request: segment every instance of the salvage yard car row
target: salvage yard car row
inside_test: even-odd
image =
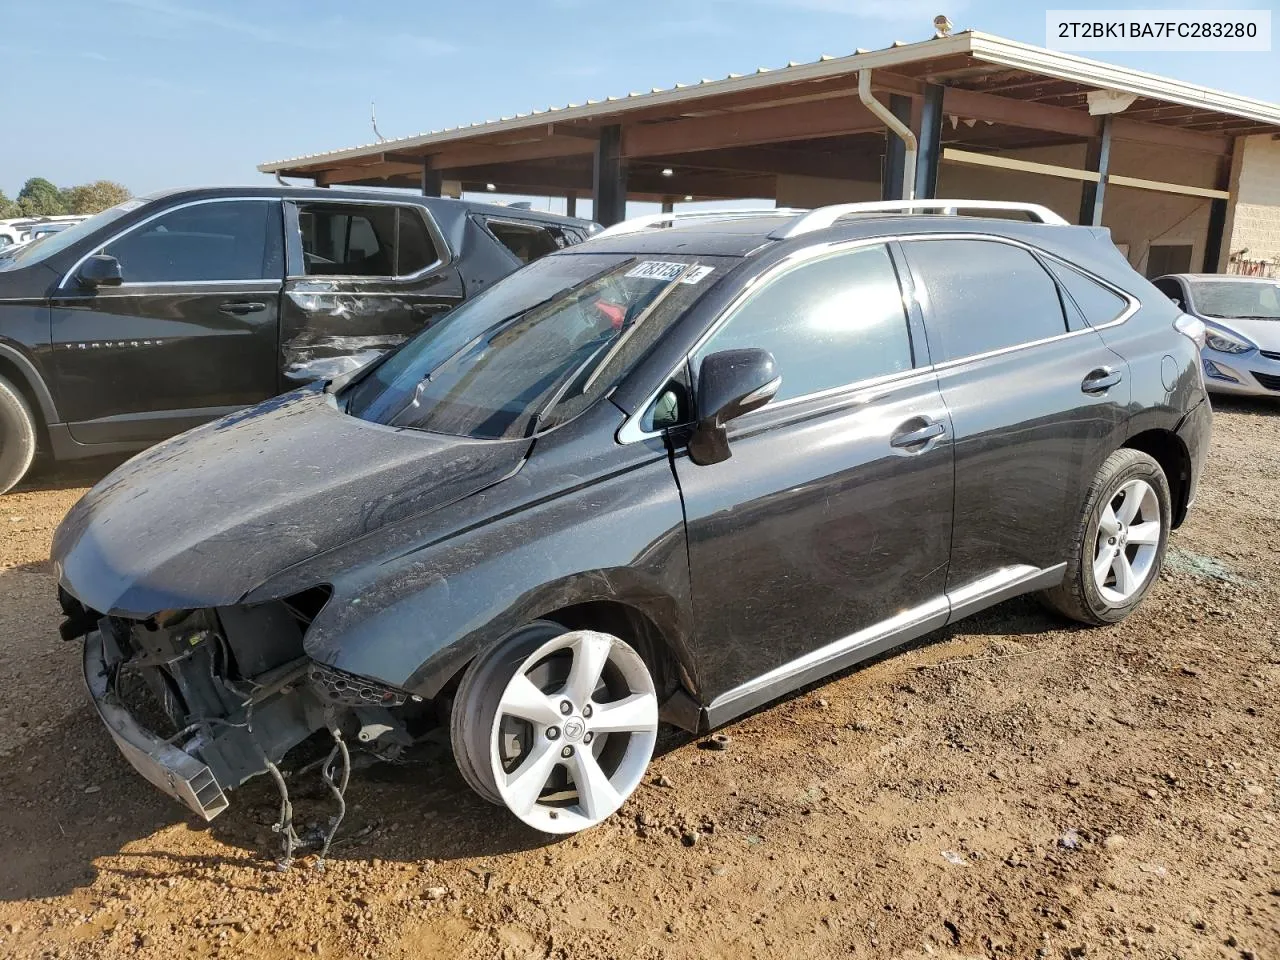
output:
[[[172,191],[126,202],[38,242],[0,252],[0,492],[11,488],[27,471],[39,445],[56,461],[132,451],[313,380],[335,377],[396,346],[529,260],[584,240],[599,227],[586,221],[515,208],[453,200],[332,190],[254,187]]]

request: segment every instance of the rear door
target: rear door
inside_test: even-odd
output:
[[[310,380],[328,379],[356,369],[424,329],[463,300],[465,290],[441,233],[425,208],[415,204],[374,201],[298,199],[285,202],[285,224],[288,249],[288,273],[283,300],[278,363],[283,390]]]
[[[773,402],[728,424],[731,458],[712,465],[697,465],[677,446],[674,461],[686,511],[688,546],[702,678],[715,710],[734,714],[776,696],[798,683],[851,662],[884,632],[937,626],[946,619],[944,591],[951,531],[952,451],[949,426],[918,327],[909,316],[888,246],[878,243],[825,253],[782,270],[750,294],[692,355],[693,369],[710,353],[737,348],[762,348],[773,353],[783,384]]]
[[[284,270],[280,201],[272,198],[190,200],[159,212],[118,234],[92,253],[106,253],[120,260],[124,283],[87,291],[70,276],[51,298],[51,326],[58,407],[74,439],[82,443],[155,441],[278,393],[275,365],[279,297]]]
[[[940,237],[902,242],[913,273],[942,397],[950,413],[955,443],[955,517],[948,584],[958,615],[963,614],[967,587],[999,588],[1002,579],[1013,583],[1065,561],[1088,488],[1104,459],[1123,442],[1130,391],[1127,365],[1086,322],[1049,270],[1049,262],[1025,246],[993,238]]]

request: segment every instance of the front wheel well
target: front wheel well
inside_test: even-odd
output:
[[[553,621],[571,630],[588,629],[609,633],[627,642],[640,654],[653,675],[660,700],[688,683],[683,666],[657,624],[647,615],[637,608],[617,601],[601,600],[580,603],[545,614],[541,619]]]
[[[1165,474],[1169,484],[1172,504],[1171,528],[1178,528],[1186,516],[1191,485],[1192,464],[1190,455],[1181,439],[1171,430],[1151,429],[1130,437],[1123,446],[1145,453],[1157,461]]]

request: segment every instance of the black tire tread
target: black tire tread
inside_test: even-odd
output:
[[[36,424],[30,408],[20,390],[6,378],[0,377],[0,494],[7,492],[25,476],[34,458],[37,445],[37,435]]]
[[[1163,549],[1147,586],[1137,599],[1125,608],[1101,613],[1090,603],[1085,591],[1085,577],[1091,575],[1089,542],[1093,517],[1101,499],[1114,485],[1116,477],[1135,467],[1142,466],[1153,472],[1158,481],[1157,495],[1162,499],[1163,522],[1167,531],[1170,497],[1167,480],[1158,462],[1144,452],[1129,448],[1121,448],[1112,453],[1103,463],[1088,489],[1083,507],[1073,535],[1065,574],[1061,583],[1039,593],[1041,601],[1062,615],[1088,625],[1101,626],[1118,622],[1136,607],[1159,575],[1163,562]]]
[[[460,773],[469,786],[482,798],[498,806],[505,806],[494,788],[476,767],[488,758],[475,756],[469,744],[473,739],[472,725],[480,721],[484,696],[488,693],[496,673],[504,667],[517,665],[534,649],[552,637],[567,631],[564,627],[549,621],[535,621],[495,644],[492,648],[476,657],[468,667],[454,697],[450,720],[450,739],[453,754]]]

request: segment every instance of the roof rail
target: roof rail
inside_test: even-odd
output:
[[[839,219],[847,215],[929,212],[955,216],[962,210],[1023,212],[1040,223],[1065,226],[1069,224],[1067,220],[1045,206],[1031,203],[977,200],[943,199],[942,200],[880,201],[831,205],[815,209],[799,217],[792,223],[771,235],[776,239],[786,239],[830,227]]]
[[[685,211],[644,215],[623,221],[592,235],[591,239],[635,233],[665,224],[673,225],[679,222],[690,220],[727,220],[763,216],[783,216],[792,217],[808,212],[802,208],[750,208],[714,210]]]

